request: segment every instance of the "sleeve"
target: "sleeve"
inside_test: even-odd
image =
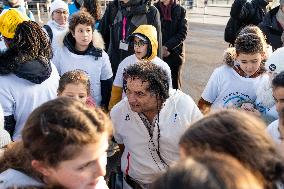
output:
[[[163,44],[170,50],[171,50],[175,48],[181,44],[186,39],[187,33],[187,24],[186,15],[186,11],[185,9],[181,7],[181,16],[178,20],[178,32],[166,42]]]
[[[111,122],[112,120],[113,126],[113,134],[115,141],[119,144],[123,144],[124,142],[123,143],[123,138],[121,134],[120,133],[120,129],[121,121],[117,118],[120,117],[121,113],[122,112],[119,112],[117,107],[114,107],[110,112]]]
[[[156,12],[154,14],[155,19],[154,20],[153,27],[154,25],[157,31],[158,43],[159,46],[158,47],[158,57],[162,58],[162,34],[161,27],[160,14],[158,10],[155,6],[151,6],[152,10],[152,11]]]
[[[116,105],[122,98],[122,91],[123,93],[122,87],[118,87],[113,85],[112,88],[111,92],[111,96],[108,108],[108,110],[111,110],[115,104]]]
[[[52,63],[54,64],[57,69],[58,72],[60,76],[62,75],[60,65],[60,60],[62,49],[63,48],[58,48],[55,52],[55,53],[52,59]]]
[[[190,96],[188,96],[189,100],[188,100],[190,105],[191,103],[192,105],[192,107],[190,113],[191,119],[190,117],[191,122],[194,122],[202,118],[203,116],[203,115],[199,109],[196,104]]]
[[[219,95],[219,84],[220,86],[219,76],[220,74],[218,69],[219,68],[215,69],[213,73],[210,77],[208,82],[201,96],[204,100],[212,104],[214,104],[213,103]]]
[[[4,127],[10,134],[12,137],[15,128],[16,122],[15,117],[14,119],[15,111],[15,103],[14,99],[12,95],[5,86],[0,89],[0,101],[3,109],[4,115]]]
[[[110,79],[113,75],[110,60],[109,62],[109,57],[105,51],[103,51],[102,59],[103,63],[100,77],[100,80],[105,80]]]
[[[105,49],[108,50],[110,41],[110,29],[109,29],[111,22],[110,24],[109,19],[111,12],[111,6],[112,8],[111,2],[107,7],[101,20],[100,21],[98,29],[102,36],[105,43]]]
[[[111,94],[112,82],[113,82],[112,77],[106,80],[102,80],[100,81],[101,83],[101,94],[102,98],[101,103],[101,107],[105,109],[106,111],[108,108],[108,106]]]
[[[113,84],[113,85],[117,87],[121,87],[122,89],[123,85],[123,75],[125,66],[124,65],[124,60],[119,64],[116,74]]]

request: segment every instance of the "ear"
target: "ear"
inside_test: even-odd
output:
[[[44,176],[49,176],[51,173],[51,169],[41,161],[36,160],[32,160],[31,163],[31,164],[33,168]]]
[[[73,37],[75,38],[75,32],[74,31],[70,31]]]

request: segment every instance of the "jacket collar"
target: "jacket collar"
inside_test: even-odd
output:
[[[80,55],[90,55],[96,57],[102,57],[102,49],[96,48],[94,47],[92,42],[90,43],[88,49],[84,51],[80,51],[75,48],[75,39],[72,35],[70,31],[64,38],[63,42],[64,46],[66,46],[69,51],[75,54]]]

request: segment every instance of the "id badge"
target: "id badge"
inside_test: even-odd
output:
[[[121,40],[119,45],[119,49],[123,50],[128,51],[128,43],[126,43],[126,42]]]

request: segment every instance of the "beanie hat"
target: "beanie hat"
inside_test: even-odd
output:
[[[50,10],[50,14],[51,16],[53,12],[58,9],[63,9],[69,12],[68,6],[67,3],[63,2],[65,1],[59,0],[55,0],[51,3]]]
[[[3,147],[11,142],[11,138],[9,133],[4,129],[4,115],[3,110],[1,104],[0,107],[0,149],[3,148]]]
[[[20,12],[17,10],[12,8],[7,11],[0,16],[0,32],[2,35],[3,36],[7,38],[14,38],[15,32],[17,28],[18,25],[25,21],[28,21],[29,19],[28,17],[24,15]]]

